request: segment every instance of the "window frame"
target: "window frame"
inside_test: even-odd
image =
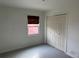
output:
[[[29,36],[33,36],[41,34],[40,33],[40,16],[37,17],[39,17],[38,21],[39,19],[39,24],[35,24],[39,26],[35,26],[38,27],[38,34],[28,34],[28,27],[31,27],[27,25],[30,25],[28,23],[28,16],[35,16],[33,15],[28,15],[27,18],[27,24],[26,23],[27,27],[27,35]]]

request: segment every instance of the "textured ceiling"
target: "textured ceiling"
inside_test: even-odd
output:
[[[44,0],[46,1],[38,0],[0,0],[0,4],[3,5],[9,6],[12,7],[25,8],[35,9],[40,10],[51,10],[51,9],[55,10],[60,9],[64,9],[69,8],[75,6],[73,5],[79,3],[79,0]]]

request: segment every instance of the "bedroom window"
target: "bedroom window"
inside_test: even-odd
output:
[[[39,33],[39,16],[28,16],[28,26],[27,24],[28,30],[28,35],[40,34]]]

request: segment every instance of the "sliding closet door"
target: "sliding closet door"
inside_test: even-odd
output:
[[[59,16],[48,16],[47,19],[47,43],[63,51],[67,50],[66,49],[66,45],[64,44],[66,44],[65,35],[66,29],[65,31],[66,27],[66,15],[61,15]]]

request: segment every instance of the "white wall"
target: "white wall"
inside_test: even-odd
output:
[[[44,20],[44,12],[42,11],[27,9],[14,8],[4,7],[0,7],[0,53],[6,52],[12,50],[20,48],[27,47],[33,45],[39,44],[43,43],[44,37],[44,22],[43,24]],[[28,36],[27,33],[27,25],[26,27],[27,21],[27,15],[33,15],[40,16],[40,34],[32,36]]]
[[[68,27],[68,34],[66,35],[68,35],[67,39],[68,37],[67,42],[67,54],[71,55],[73,57],[79,57],[79,0],[68,0],[72,2],[71,3],[66,5],[64,5],[66,3],[65,1],[64,4],[63,3],[64,8],[65,9],[61,8],[56,11],[60,11],[58,12],[53,12],[56,10],[52,10],[46,13],[47,16],[55,15],[56,14],[67,13],[67,17],[68,23],[67,21]],[[68,3],[69,3],[69,2],[68,1]]]
[[[79,9],[75,10],[72,10],[69,15],[69,22],[68,26],[69,24],[68,29],[68,39],[67,44],[68,42],[67,47],[67,49],[68,53],[74,57],[79,57]]]

